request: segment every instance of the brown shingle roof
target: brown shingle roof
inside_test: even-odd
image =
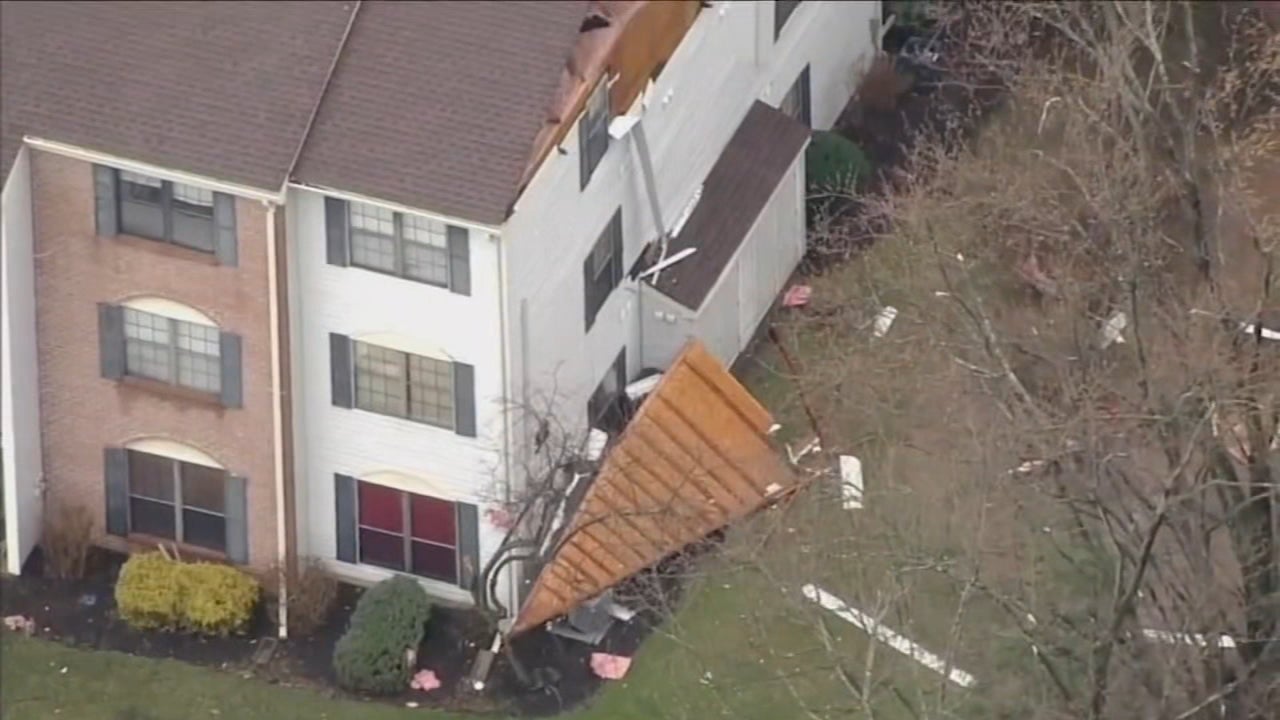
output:
[[[1,169],[6,177],[23,133],[262,189],[280,189],[351,13],[351,2],[4,2],[0,7],[0,115]]]
[[[565,536],[538,576],[514,623],[513,633],[523,632],[564,613],[688,545],[799,487],[801,479],[777,453],[767,434],[773,422],[768,412],[697,340],[692,340],[651,392],[615,445],[575,511]]]
[[[586,0],[560,0],[535,2],[366,2],[360,9],[294,176],[299,182],[350,191],[456,217],[496,225],[501,224],[516,196],[517,183],[587,12]]]
[[[660,272],[656,288],[689,309],[697,311],[749,232],[783,176],[805,146],[810,131],[799,122],[760,101],[756,101],[743,120],[706,178],[700,200],[679,234],[669,242],[668,257],[693,246],[697,252]]]

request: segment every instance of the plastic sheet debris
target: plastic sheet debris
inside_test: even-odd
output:
[[[1127,316],[1123,311],[1114,313],[1104,324],[1101,331],[1101,347],[1105,349],[1113,344],[1121,344],[1126,343],[1122,333],[1127,326],[1128,322]]]
[[[632,658],[603,653],[592,653],[590,660],[591,669],[598,676],[604,679],[614,680],[621,679],[625,676],[632,662]]]
[[[808,305],[812,296],[812,288],[807,285],[794,285],[786,291],[783,297],[782,305],[789,308],[802,307]]]
[[[891,327],[899,311],[894,306],[885,306],[875,317],[873,332],[873,336],[877,338],[885,336]]]
[[[847,510],[863,508],[863,475],[861,461],[856,457],[842,454],[839,458],[839,469],[841,484],[842,507]]]

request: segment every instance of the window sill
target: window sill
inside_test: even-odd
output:
[[[113,241],[127,247],[134,248],[171,258],[213,266],[219,266],[218,258],[212,253],[185,247],[168,241],[127,234],[119,234],[112,237]]]
[[[179,558],[184,561],[203,561],[229,565],[234,565],[223,552],[179,542],[142,533],[131,533],[123,539],[131,552],[142,552],[158,550],[159,546],[163,545],[170,550],[176,546]]]
[[[219,395],[180,386],[161,381],[143,377],[126,375],[118,381],[123,386],[144,392],[190,403],[206,405],[218,408],[224,408]]]

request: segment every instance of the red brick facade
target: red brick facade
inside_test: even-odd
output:
[[[118,539],[105,535],[104,449],[151,437],[173,440],[201,449],[233,473],[247,478],[249,564],[260,570],[277,559],[269,333],[270,329],[266,208],[257,201],[237,198],[238,266],[221,266],[202,254],[139,238],[96,236],[93,167],[84,161],[32,150],[31,165],[37,308],[38,358],[44,466],[47,485],[46,509],[64,502],[84,503],[95,519],[95,538],[104,544],[120,547]],[[242,337],[243,408],[228,409],[215,403],[129,382],[103,379],[100,373],[97,302],[117,303],[138,296],[154,296],[189,305],[215,320],[222,329]]]

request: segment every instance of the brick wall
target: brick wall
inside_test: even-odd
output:
[[[104,448],[150,436],[174,440],[202,449],[234,473],[247,477],[249,563],[258,570],[274,562],[277,554],[270,374],[266,209],[256,200],[237,199],[238,267],[222,267],[194,252],[139,238],[96,237],[92,167],[89,163],[35,150],[31,156],[41,414],[47,509],[65,501],[83,502],[93,515],[97,540],[113,544],[105,535]],[[211,316],[222,329],[242,336],[244,407],[232,409],[100,377],[97,302],[119,302],[135,296],[156,296],[183,303]]]

